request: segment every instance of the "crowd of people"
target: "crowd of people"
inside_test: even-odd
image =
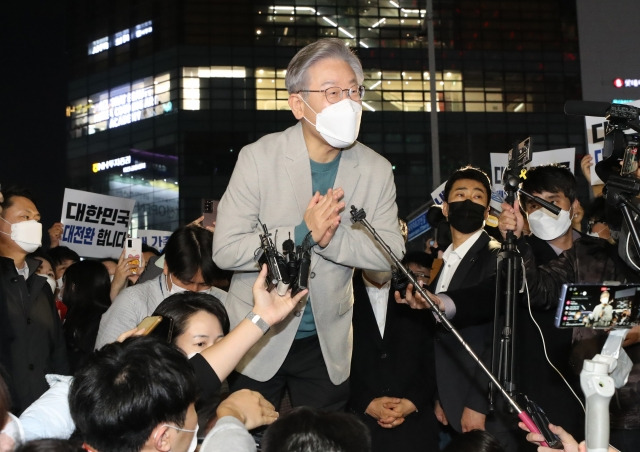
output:
[[[513,238],[522,261],[526,290],[516,301],[516,398],[525,395],[543,407],[566,452],[583,450],[585,416],[578,378],[583,361],[599,353],[608,331],[583,328],[564,331],[553,326],[559,294],[563,283],[640,282],[640,274],[618,255],[614,225],[600,196],[583,209],[578,201],[575,176],[565,168],[552,165],[529,169],[521,189],[561,208],[554,216],[535,201],[523,197],[492,212],[490,180],[482,170],[468,165],[452,173],[445,184],[443,205],[431,208],[424,249],[406,252],[406,225],[399,219],[392,166],[385,158],[356,140],[361,120],[364,75],[359,59],[338,39],[322,39],[299,50],[285,72],[290,106],[297,123],[284,131],[270,134],[243,148],[219,206],[215,227],[195,222],[174,230],[161,254],[147,246],[142,256],[121,256],[117,259],[84,259],[61,242],[62,224],[49,227],[50,248],[42,248],[42,226],[36,202],[26,189],[4,186],[0,201],[0,452],[17,451],[223,451],[230,452],[375,451],[545,451],[540,434],[530,433],[502,403],[489,397],[489,378],[466,347],[491,369],[495,343],[494,330],[503,313],[499,261],[506,237]],[[629,380],[611,402],[611,444],[626,452],[640,442],[640,328],[632,328],[623,344],[634,365]],[[257,264],[266,229],[279,252],[309,247],[308,281],[297,281],[300,291],[273,286],[268,264]],[[364,209],[376,239],[359,222],[351,222],[348,205]],[[417,290],[389,257],[388,250],[400,258],[422,290]],[[498,216],[497,227],[486,226],[489,215]],[[455,327],[464,345],[447,325]],[[588,175],[588,158],[581,166]]]

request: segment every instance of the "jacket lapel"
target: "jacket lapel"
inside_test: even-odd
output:
[[[340,161],[338,170],[334,184],[334,188],[342,188],[344,191],[344,196],[345,208],[342,214],[342,221],[347,221],[350,217],[350,213],[351,202],[353,195],[356,191],[357,184],[361,173],[357,170],[358,164],[358,160],[357,155],[354,149],[347,149],[341,151]],[[348,222],[344,224],[349,224]]]
[[[469,272],[473,267],[478,258],[478,254],[486,245],[490,239],[489,235],[483,231],[483,232],[466,254],[460,263],[450,282],[448,289],[456,289],[462,286],[467,277]]]
[[[302,127],[299,122],[297,125],[288,129],[285,133],[285,143],[282,145],[284,150],[284,165],[292,187],[293,187],[292,193],[296,200],[301,218],[307,208],[309,201],[313,195],[312,190],[311,171],[310,167],[309,156],[304,139],[302,131]]]

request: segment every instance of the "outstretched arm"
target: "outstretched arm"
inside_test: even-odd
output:
[[[227,377],[246,353],[263,335],[262,329],[248,319],[243,319],[229,334],[200,353],[213,369],[222,382]],[[307,290],[302,291],[292,298],[290,289],[284,296],[279,296],[274,288],[269,292],[266,288],[265,279],[267,275],[267,266],[264,264],[253,286],[254,307],[253,312],[261,317],[270,327],[283,320],[294,308],[301,299],[307,294]]]

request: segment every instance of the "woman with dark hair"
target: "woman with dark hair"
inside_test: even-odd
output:
[[[226,310],[220,301],[214,296],[204,293],[187,292],[167,297],[156,309],[152,315],[171,319],[172,323],[171,343],[177,348],[187,355],[198,377],[199,397],[196,406],[200,425],[204,430],[209,420],[215,416],[215,410],[220,402],[222,382],[228,375],[223,371],[218,374],[212,365],[208,363],[206,357],[209,352],[205,352],[205,356],[196,356],[219,341],[229,333],[230,325]],[[166,337],[164,329],[159,327],[153,331],[151,335],[159,331],[161,336]]]
[[[75,263],[68,267],[64,275],[64,282],[62,297],[68,309],[63,328],[66,341],[70,367],[73,374],[81,365],[85,357],[93,351],[101,317],[111,304],[110,295],[111,282],[106,268],[100,261],[86,260]]]
[[[173,319],[172,338],[172,343],[186,353],[190,357],[212,345],[229,332],[230,324],[226,310],[220,301],[212,295],[201,293],[190,293],[182,295],[173,295],[166,299],[156,308],[153,315],[167,317]]]

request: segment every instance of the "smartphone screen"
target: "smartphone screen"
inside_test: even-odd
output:
[[[624,176],[629,175],[635,175],[635,173],[638,168],[638,141],[629,141],[625,149],[624,157],[620,173],[620,175]]]
[[[628,328],[640,324],[640,286],[628,284],[615,285],[595,284],[565,284],[556,315],[556,326],[562,328],[584,327],[595,328]]]

